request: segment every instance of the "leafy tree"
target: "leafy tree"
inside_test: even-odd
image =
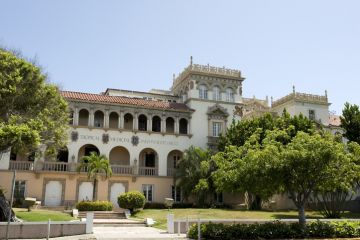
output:
[[[27,153],[36,150],[41,143],[47,146],[48,151],[55,153],[57,149],[64,145],[67,137],[68,115],[67,103],[60,94],[58,88],[54,85],[47,83],[47,76],[42,73],[41,68],[30,62],[18,55],[4,49],[0,48],[0,154],[6,151],[11,147],[15,152],[20,152]]]
[[[358,143],[359,145],[360,143],[360,113],[359,106],[354,104],[355,105],[349,104],[351,103],[346,102],[344,108],[342,112],[342,116],[340,117],[341,123],[341,127],[345,130],[344,137],[346,137],[349,141],[353,141]]]
[[[85,156],[81,158],[81,162],[80,163],[77,167],[77,171],[80,173],[82,169],[86,169],[88,178],[89,179],[93,180],[93,201],[97,200],[96,199],[96,195],[97,183],[98,182],[97,178],[99,174],[105,174],[106,179],[112,176],[112,171],[109,160],[107,159],[105,155],[99,155],[95,152],[91,152],[89,156]]]
[[[175,180],[174,180],[181,189],[183,195],[186,200],[192,195],[196,196],[197,204],[203,206],[208,198],[210,194],[214,193],[214,189],[213,183],[211,178],[211,174],[214,170],[215,166],[213,165],[214,161],[211,161],[211,155],[208,150],[204,150],[198,147],[191,146],[189,149],[185,150],[183,157],[179,162],[176,169],[175,174]]]
[[[123,193],[119,196],[118,197],[118,203],[120,207],[125,209],[129,209],[131,213],[133,213],[135,209],[139,209],[144,207],[146,200],[144,194],[138,191],[132,191],[124,193]]]

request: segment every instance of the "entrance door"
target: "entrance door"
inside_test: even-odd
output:
[[[110,201],[113,203],[114,207],[119,207],[118,202],[118,196],[123,193],[125,192],[125,186],[121,183],[113,183],[110,190]]]
[[[50,181],[46,184],[45,191],[45,206],[59,206],[61,205],[62,193],[62,184],[58,181]]]
[[[79,203],[81,201],[92,201],[93,193],[93,183],[91,182],[81,182],[79,186],[79,190],[78,199]]]

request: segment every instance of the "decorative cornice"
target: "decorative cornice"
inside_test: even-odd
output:
[[[293,92],[293,93],[287,95],[273,102],[272,101],[271,107],[273,108],[281,105],[287,102],[292,101],[296,101],[312,103],[326,105],[330,105],[330,104],[326,95],[325,96],[309,94],[301,93],[297,92]]]

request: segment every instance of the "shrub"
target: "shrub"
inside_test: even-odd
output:
[[[321,222],[319,221],[308,223],[303,230],[298,223],[294,223],[288,224],[277,221],[261,224],[237,224],[229,225],[209,223],[207,224],[201,224],[201,234],[204,239],[221,239],[225,240],[229,239],[283,239],[306,238],[349,238],[360,237],[360,222]],[[188,237],[196,240],[198,235],[197,228],[198,230],[196,223],[189,228]]]
[[[179,208],[177,209],[186,208],[192,208],[194,207],[193,203],[174,203],[172,207],[173,208]]]
[[[163,204],[165,203],[153,202],[146,202],[143,208],[146,209],[164,209],[167,207]]]
[[[146,200],[144,195],[141,192],[137,191],[132,191],[121,194],[118,198],[118,203],[121,208],[128,209],[132,212],[136,209],[143,208]]]
[[[113,209],[113,205],[111,202],[107,201],[82,201],[76,204],[76,208],[80,211],[110,211]]]

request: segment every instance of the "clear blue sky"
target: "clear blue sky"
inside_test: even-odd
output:
[[[268,94],[276,99],[291,92],[294,83],[297,91],[323,95],[326,88],[332,103],[330,109],[340,113],[345,101],[360,104],[359,96],[360,88],[360,1],[303,0],[293,1],[286,0],[210,1],[191,0],[167,1],[134,1],[109,0],[105,1],[74,1],[0,0],[0,45],[21,50],[24,55],[30,58],[36,58],[49,74],[51,81],[60,85],[62,89],[97,93],[112,88],[147,91],[153,88],[168,89],[171,85],[173,73],[178,73],[189,64],[190,54],[195,58],[193,62],[240,69],[246,78],[244,85],[244,96],[264,98]]]

